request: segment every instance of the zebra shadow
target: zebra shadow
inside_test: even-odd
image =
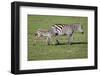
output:
[[[72,42],[70,45],[75,45],[80,44],[88,44],[88,42]],[[60,43],[58,44],[54,44],[57,45],[69,45],[68,43]]]
[[[72,44],[89,44],[86,42],[72,42]]]

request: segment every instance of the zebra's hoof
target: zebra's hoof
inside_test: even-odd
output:
[[[69,43],[69,45],[72,45],[72,43]]]
[[[61,45],[58,43],[54,44],[57,45]]]
[[[50,45],[49,43],[48,45]]]
[[[68,45],[72,45],[72,43],[68,43]]]

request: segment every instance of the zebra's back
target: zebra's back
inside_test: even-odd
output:
[[[64,34],[68,34],[72,33],[72,32],[77,30],[81,25],[79,23],[76,23],[72,24],[56,24],[52,26],[55,28],[55,32],[60,35]]]

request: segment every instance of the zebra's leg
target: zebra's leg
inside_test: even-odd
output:
[[[72,34],[69,34],[68,37],[68,44],[71,45],[72,43]]]
[[[47,44],[50,45],[51,38],[49,37],[47,37]]]
[[[56,36],[56,45],[59,45],[60,44],[58,38],[58,36]]]
[[[71,44],[73,40],[73,35],[71,35]]]
[[[56,40],[56,44],[59,45],[59,42],[57,38]]]

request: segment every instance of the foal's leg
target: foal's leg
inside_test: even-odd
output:
[[[51,37],[47,37],[47,44],[50,45]]]

